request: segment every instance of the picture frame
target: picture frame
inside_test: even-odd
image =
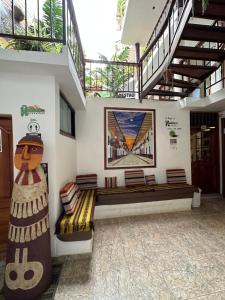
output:
[[[156,156],[155,111],[154,109],[133,109],[113,107],[104,107],[104,169],[120,169],[143,168],[152,168],[156,167]]]

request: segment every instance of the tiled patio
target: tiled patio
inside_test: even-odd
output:
[[[155,215],[141,217],[125,218],[96,222],[96,230],[94,240],[94,249],[92,258],[81,258],[67,257],[64,265],[56,295],[56,300],[89,299],[167,299],[225,299],[225,202],[213,199],[204,201],[201,209],[196,209],[191,212]]]
[[[213,199],[203,201],[202,209],[197,209],[187,212],[170,214],[152,215],[141,217],[123,218],[96,222],[96,229],[94,239],[94,249],[92,257],[63,257],[64,264],[55,298],[56,300],[91,299],[107,300],[112,299],[149,299],[159,300],[185,299],[214,300],[225,299],[225,201]]]

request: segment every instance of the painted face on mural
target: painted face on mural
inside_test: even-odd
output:
[[[28,135],[20,140],[16,148],[15,159],[15,167],[20,170],[23,171],[29,171],[33,170],[38,167],[38,166],[41,162],[43,155],[43,143],[40,137],[38,136],[30,136]]]

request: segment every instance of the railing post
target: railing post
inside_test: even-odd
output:
[[[138,87],[138,96],[140,103],[142,102],[141,99],[141,85],[140,78],[142,75],[142,73],[140,71],[140,43],[136,43],[135,45],[136,53],[136,63],[138,63],[137,68],[136,66],[137,71]]]
[[[135,43],[136,55],[136,62],[139,63],[140,57],[140,43]]]
[[[62,9],[63,25],[63,44],[66,45],[67,43],[66,29],[67,25],[66,12],[66,6],[65,1],[68,1],[66,0],[62,0]]]
[[[13,31],[15,30],[14,25],[14,0],[12,0],[11,4],[12,16],[12,34],[13,36],[15,32]]]
[[[143,61],[139,61],[138,67],[139,73],[139,80],[138,84],[139,83],[138,87],[139,91],[138,90],[139,100],[141,104],[142,102],[142,97],[141,99],[142,95],[141,97],[142,93],[143,79],[143,74],[142,65]]]
[[[171,39],[171,34],[170,21],[170,17],[169,15],[168,22],[168,29],[169,43],[168,52],[170,53]]]
[[[208,96],[207,95],[207,90],[206,83],[206,79],[204,82],[204,97]]]

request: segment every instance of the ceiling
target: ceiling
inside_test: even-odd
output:
[[[225,89],[221,87],[218,91],[213,93],[209,96],[202,98],[187,97],[179,101],[180,107],[184,109],[188,109],[191,111],[211,112],[220,112],[225,111]]]
[[[123,23],[122,32],[121,43],[128,45],[133,45],[138,42],[141,46],[145,46],[149,39],[158,20],[167,1],[168,0],[128,0],[124,19]]]

